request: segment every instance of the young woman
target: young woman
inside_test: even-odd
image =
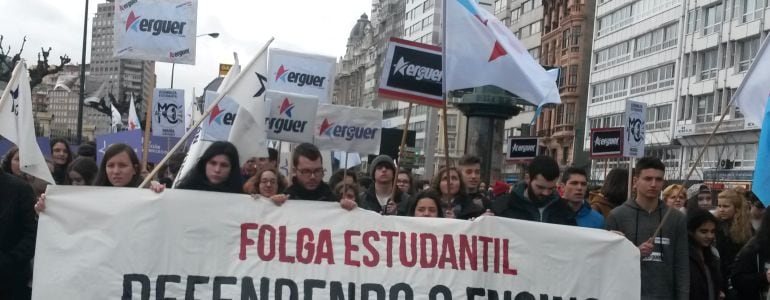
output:
[[[407,215],[415,217],[433,217],[444,218],[444,211],[442,208],[440,197],[435,191],[424,191],[417,194],[411,199]]]
[[[717,219],[709,212],[701,209],[688,212],[688,221],[687,225],[689,245],[690,291],[690,300],[718,300],[723,298],[722,293],[722,282],[719,264],[719,260],[711,250],[711,246],[714,242],[717,223]]]
[[[72,161],[67,168],[67,174],[66,181],[73,185],[92,185],[98,171],[98,167],[94,161],[89,158],[81,157]]]
[[[269,168],[260,170],[244,184],[244,191],[255,196],[259,195],[263,197],[270,198],[275,204],[280,206],[288,199],[286,195],[282,194],[286,187],[285,181],[280,174],[274,169]]]
[[[414,186],[414,182],[412,176],[410,172],[406,170],[399,170],[396,180],[396,184],[403,194],[404,193],[408,195],[414,195],[415,193]]]
[[[3,157],[2,166],[3,171],[10,174],[21,177],[22,173],[20,169],[20,162],[19,155],[17,147],[11,147],[6,153]]]
[[[467,197],[466,188],[463,182],[460,171],[453,167],[448,168],[442,168],[434,178],[431,186],[432,190],[438,192],[441,201],[446,212],[447,217],[453,216],[458,219],[464,219],[468,220],[480,216],[485,212],[484,208],[475,204]]]
[[[233,144],[225,141],[218,141],[213,143],[206,149],[193,170],[184,178],[180,182],[177,188],[184,189],[208,191],[234,193],[243,193],[239,160],[237,150]]]
[[[755,235],[738,254],[734,264],[730,278],[730,282],[737,292],[736,299],[747,300],[765,300],[767,296],[770,285],[770,252],[770,210],[765,210],[759,229]]]
[[[749,214],[749,209],[748,204],[741,191],[734,189],[729,189],[718,194],[717,217],[722,221],[718,224],[716,236],[716,247],[718,251],[721,263],[721,269],[723,274],[730,274],[732,270],[732,265],[738,253],[749,240],[752,236],[752,232]]]
[[[51,158],[54,166],[53,176],[56,184],[70,184],[66,182],[67,168],[70,163],[73,159],[73,156],[71,150],[67,141],[60,138],[56,138],[50,141],[51,154]]]
[[[624,203],[628,196],[628,169],[613,168],[606,176],[600,193],[591,193],[589,196],[589,202],[592,209],[601,213],[604,217],[606,219],[612,209]]]
[[[666,202],[667,206],[680,210],[682,210],[685,205],[687,196],[685,186],[677,184],[672,184],[664,189],[663,194],[664,201]]]
[[[359,202],[360,187],[355,184],[348,184],[344,182],[340,182],[334,187],[333,191],[334,195],[338,198],[341,206],[342,207],[347,210],[351,210],[356,207]]]

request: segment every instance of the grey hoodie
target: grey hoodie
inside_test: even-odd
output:
[[[673,209],[654,242],[653,252],[650,256],[641,258],[641,299],[668,299],[685,300],[689,299],[689,272],[687,227],[685,215],[677,210]],[[650,238],[666,213],[670,209],[660,200],[657,207],[651,214],[641,208],[634,200],[628,200],[622,205],[612,210],[606,221],[606,229],[620,231],[633,243],[638,246]]]

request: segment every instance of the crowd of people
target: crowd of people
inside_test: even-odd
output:
[[[321,152],[312,144],[300,144],[292,150],[290,176],[284,176],[278,169],[278,151],[269,148],[268,157],[252,158],[241,164],[237,150],[230,142],[214,142],[205,151],[188,174],[178,175],[185,154],[174,154],[148,187],[159,194],[168,188],[217,192],[251,194],[257,199],[267,198],[279,207],[288,201],[319,201],[336,202],[345,210],[364,209],[384,215],[448,218],[472,220],[483,215],[611,231],[623,236],[640,249],[642,299],[766,299],[770,279],[770,214],[753,194],[742,189],[727,189],[717,194],[703,183],[687,187],[677,184],[665,185],[665,166],[658,158],[641,157],[632,173],[633,184],[629,185],[629,169],[613,169],[607,175],[601,187],[589,188],[589,177],[584,169],[570,167],[562,171],[553,157],[539,156],[529,162],[525,179],[512,187],[500,180],[488,185],[481,181],[481,158],[467,154],[454,165],[441,168],[431,180],[419,180],[408,170],[399,169],[391,157],[381,154],[370,162],[366,173],[343,168],[334,172],[326,183]],[[31,292],[30,283],[36,231],[36,215],[45,212],[45,184],[20,172],[18,149],[13,148],[3,156],[0,177],[0,272],[0,299],[29,299]],[[57,139],[51,142],[50,168],[57,184],[123,187],[138,187],[146,175],[134,150],[125,144],[114,144],[107,148],[99,165],[95,161],[94,146],[82,145],[75,155],[66,141]]]

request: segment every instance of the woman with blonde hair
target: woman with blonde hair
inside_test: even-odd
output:
[[[716,247],[719,253],[721,266],[722,274],[732,274],[732,267],[738,253],[749,240],[752,236],[752,229],[750,221],[749,206],[742,190],[734,189],[728,189],[718,194],[718,204],[716,214],[721,221],[717,228],[716,237]],[[729,289],[729,284],[725,284]]]
[[[681,211],[684,208],[687,196],[687,189],[683,185],[677,184],[673,184],[664,189],[663,193],[663,198],[667,206],[677,209]]]

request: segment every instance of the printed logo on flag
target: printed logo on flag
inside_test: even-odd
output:
[[[334,150],[367,154],[375,154],[379,152],[381,137],[382,111],[378,110],[336,105],[324,104],[319,107],[316,119],[315,134],[314,144],[324,150]]]
[[[160,61],[176,63],[195,64],[195,45],[197,14],[197,0],[116,0],[114,10],[115,56],[119,58],[125,58]]]
[[[421,44],[395,38],[391,38],[385,62],[387,71],[382,73],[379,90],[380,95],[404,101],[433,106],[443,106],[442,87],[442,60],[440,48],[430,45]]]
[[[380,128],[357,126],[334,125],[336,124],[329,122],[329,118],[324,118],[319,130],[318,136],[326,136],[330,138],[342,138],[348,141],[355,139],[362,140],[372,140],[375,138],[376,134]]]
[[[326,77],[312,74],[294,72],[290,71],[282,64],[279,68],[276,74],[275,81],[282,80],[280,81],[286,82],[293,83],[300,87],[307,85],[319,88],[322,88]]]
[[[229,134],[235,119],[239,107],[236,101],[227,95],[213,108],[211,113],[203,123],[202,134],[201,139],[211,141],[224,141],[228,140]],[[219,96],[213,92],[206,92],[205,97],[205,106],[208,107]]]
[[[537,155],[539,146],[538,138],[508,138],[508,149],[506,159],[508,160],[523,161],[530,160],[534,159]]]
[[[313,124],[315,124],[318,102],[317,98],[309,95],[300,95],[275,91],[271,90],[267,90],[266,95],[266,99],[270,104],[270,114],[265,118],[267,134],[267,138],[276,140],[294,142],[313,142]]]
[[[336,58],[332,57],[296,52],[274,48],[270,50],[268,69],[268,73],[265,77],[266,81],[270,82],[270,90],[306,95],[312,95],[318,97],[319,103],[328,103],[331,97],[334,84],[334,77],[336,73]]]

